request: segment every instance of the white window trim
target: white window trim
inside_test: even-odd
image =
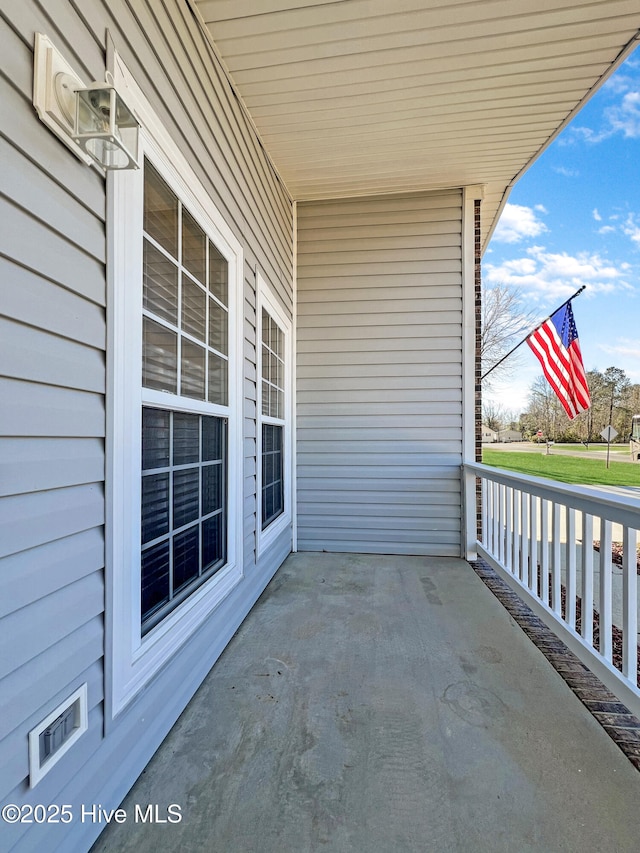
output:
[[[219,407],[144,390],[144,400],[157,396],[164,407],[228,416],[227,564],[215,574],[142,638],[141,633],[140,602],[140,532],[141,426],[142,390],[140,377],[142,353],[142,231],[130,226],[132,219],[142,222],[143,189],[142,172],[126,172],[109,174],[107,222],[109,230],[108,249],[107,371],[106,590],[107,725],[112,721],[242,579],[243,445],[243,249],[204,189],[192,168],[166,131],[119,56],[115,54],[114,85],[121,91],[141,123],[141,148],[207,232],[229,263],[229,407]]]
[[[281,306],[274,292],[259,272],[256,277],[257,303],[256,335],[257,339],[257,384],[256,487],[256,552],[258,557],[267,550],[286,528],[291,530],[292,522],[292,481],[293,477],[292,454],[292,358],[293,351],[292,334],[292,322]],[[262,308],[267,311],[280,327],[284,334],[284,422],[262,415]],[[262,530],[262,423],[283,424],[283,447],[284,511],[266,529]]]

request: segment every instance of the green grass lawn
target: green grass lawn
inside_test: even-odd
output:
[[[524,474],[543,477],[568,483],[592,485],[640,486],[640,465],[612,461],[608,470],[604,459],[588,459],[577,457],[554,455],[546,455],[543,445],[539,453],[531,452],[508,452],[483,449],[483,462],[488,465]]]

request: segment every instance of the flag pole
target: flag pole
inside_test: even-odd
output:
[[[583,285],[569,298],[559,306],[547,317],[542,321],[515,346],[495,364],[484,374],[481,377],[481,381],[485,379],[489,374],[501,364],[521,346],[532,335],[558,311],[579,295],[586,289],[586,285]]]

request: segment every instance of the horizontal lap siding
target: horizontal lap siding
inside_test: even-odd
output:
[[[185,0],[86,0],[24,0],[0,5],[0,125],[0,225],[0,605],[0,685],[3,713],[0,723],[0,800],[66,802],[64,792],[115,806],[145,764],[229,637],[203,635],[177,652],[169,684],[158,677],[132,714],[124,713],[111,733],[104,736],[104,533],[106,310],[105,180],[80,161],[37,119],[32,103],[34,33],[45,32],[85,81],[105,79],[106,30],[149,100],[243,246],[245,259],[244,310],[244,565],[248,593],[239,589],[216,615],[229,626],[249,606],[291,547],[287,535],[255,566],[255,444],[256,428],[255,271],[258,267],[273,286],[287,312],[292,308],[292,207]],[[29,795],[26,733],[84,681],[89,683],[89,731]],[[73,841],[65,840],[66,829],[12,826],[3,841],[3,849],[78,849],[87,848],[100,827],[71,828]],[[107,781],[101,766],[115,767]],[[155,719],[140,731],[140,719]]]
[[[461,192],[450,192],[298,204],[298,313],[297,405],[298,549],[375,553],[459,555],[461,522],[460,470],[462,443],[462,363]]]

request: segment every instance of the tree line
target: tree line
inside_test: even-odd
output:
[[[489,401],[483,407],[483,423],[493,429],[513,428],[521,430],[525,439],[534,437],[541,430],[545,439],[562,442],[599,442],[603,440],[600,434],[609,424],[618,432],[615,442],[625,443],[630,439],[632,416],[640,413],[640,384],[632,383],[622,369],[617,367],[608,367],[605,371],[593,370],[586,372],[591,396],[591,408],[569,421],[556,395],[544,377],[540,376],[531,385],[526,412],[518,415],[505,410]]]

